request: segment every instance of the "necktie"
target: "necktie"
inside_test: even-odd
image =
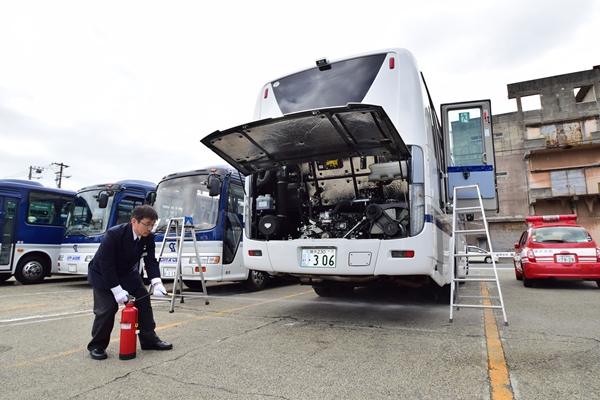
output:
[[[139,238],[136,238],[134,242],[134,254],[137,253],[138,244],[139,242]]]

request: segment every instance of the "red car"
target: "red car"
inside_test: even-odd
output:
[[[563,279],[594,280],[600,288],[600,249],[597,244],[586,229],[576,224],[577,215],[556,215],[554,216],[535,216],[525,218],[530,227],[521,236],[519,242],[515,244],[514,268],[517,280],[522,280],[525,287],[532,287],[536,279]]]

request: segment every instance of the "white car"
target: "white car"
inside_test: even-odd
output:
[[[470,262],[484,262],[489,264],[492,263],[492,257],[489,253],[489,251],[480,248],[475,246],[468,246],[467,251],[470,256],[468,257]],[[498,263],[498,256],[495,254],[493,254],[494,261]],[[472,255],[473,254],[480,254],[480,256]]]

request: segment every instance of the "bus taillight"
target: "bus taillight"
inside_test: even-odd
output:
[[[403,251],[394,251],[394,249],[391,253],[392,258],[414,258],[415,252],[411,250]]]
[[[394,57],[390,57],[389,62],[389,69],[394,69],[395,67],[395,59]]]
[[[260,250],[248,250],[248,255],[251,256],[259,257],[262,256],[262,251]]]
[[[265,100],[268,96],[268,88],[265,88],[264,94],[264,98]]]

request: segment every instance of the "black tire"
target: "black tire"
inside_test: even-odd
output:
[[[352,295],[354,291],[354,286],[348,285],[336,285],[326,284],[324,285],[314,285],[313,289],[318,296],[323,297],[347,297]]]
[[[333,296],[331,288],[327,286],[313,286],[313,289],[318,296],[323,297],[331,297]]]
[[[522,271],[523,271],[522,275],[522,279],[524,287],[530,288],[534,287],[534,280],[532,279],[527,278],[525,270],[525,268],[523,268]]]
[[[263,290],[266,286],[269,276],[266,272],[250,270],[248,278],[244,282],[244,286],[246,290],[253,292],[259,291]]]
[[[600,280],[596,280],[596,283],[599,288],[600,288]]]
[[[518,274],[516,270],[516,267],[515,270],[515,276],[518,281],[522,281],[523,280],[523,276]]]
[[[492,259],[491,256],[486,256],[484,260],[484,262],[488,264],[492,263]]]
[[[41,283],[45,277],[44,264],[44,259],[34,255],[23,257],[19,262],[15,271],[15,276],[16,280],[25,285],[28,284],[34,284]]]
[[[202,289],[202,281],[200,280],[183,280],[183,282],[188,288],[195,289]]]
[[[348,297],[353,295],[354,290],[354,286],[342,285],[333,288],[333,292],[334,296],[341,297]]]
[[[12,275],[11,273],[0,273],[0,282],[3,282],[9,279]]]
[[[433,297],[436,302],[440,304],[450,304],[451,296],[451,285],[454,283],[447,284],[440,287],[435,283],[431,283],[430,286],[433,290]],[[456,299],[456,286],[455,288],[454,294]],[[459,284],[463,284],[467,282],[459,282]]]

